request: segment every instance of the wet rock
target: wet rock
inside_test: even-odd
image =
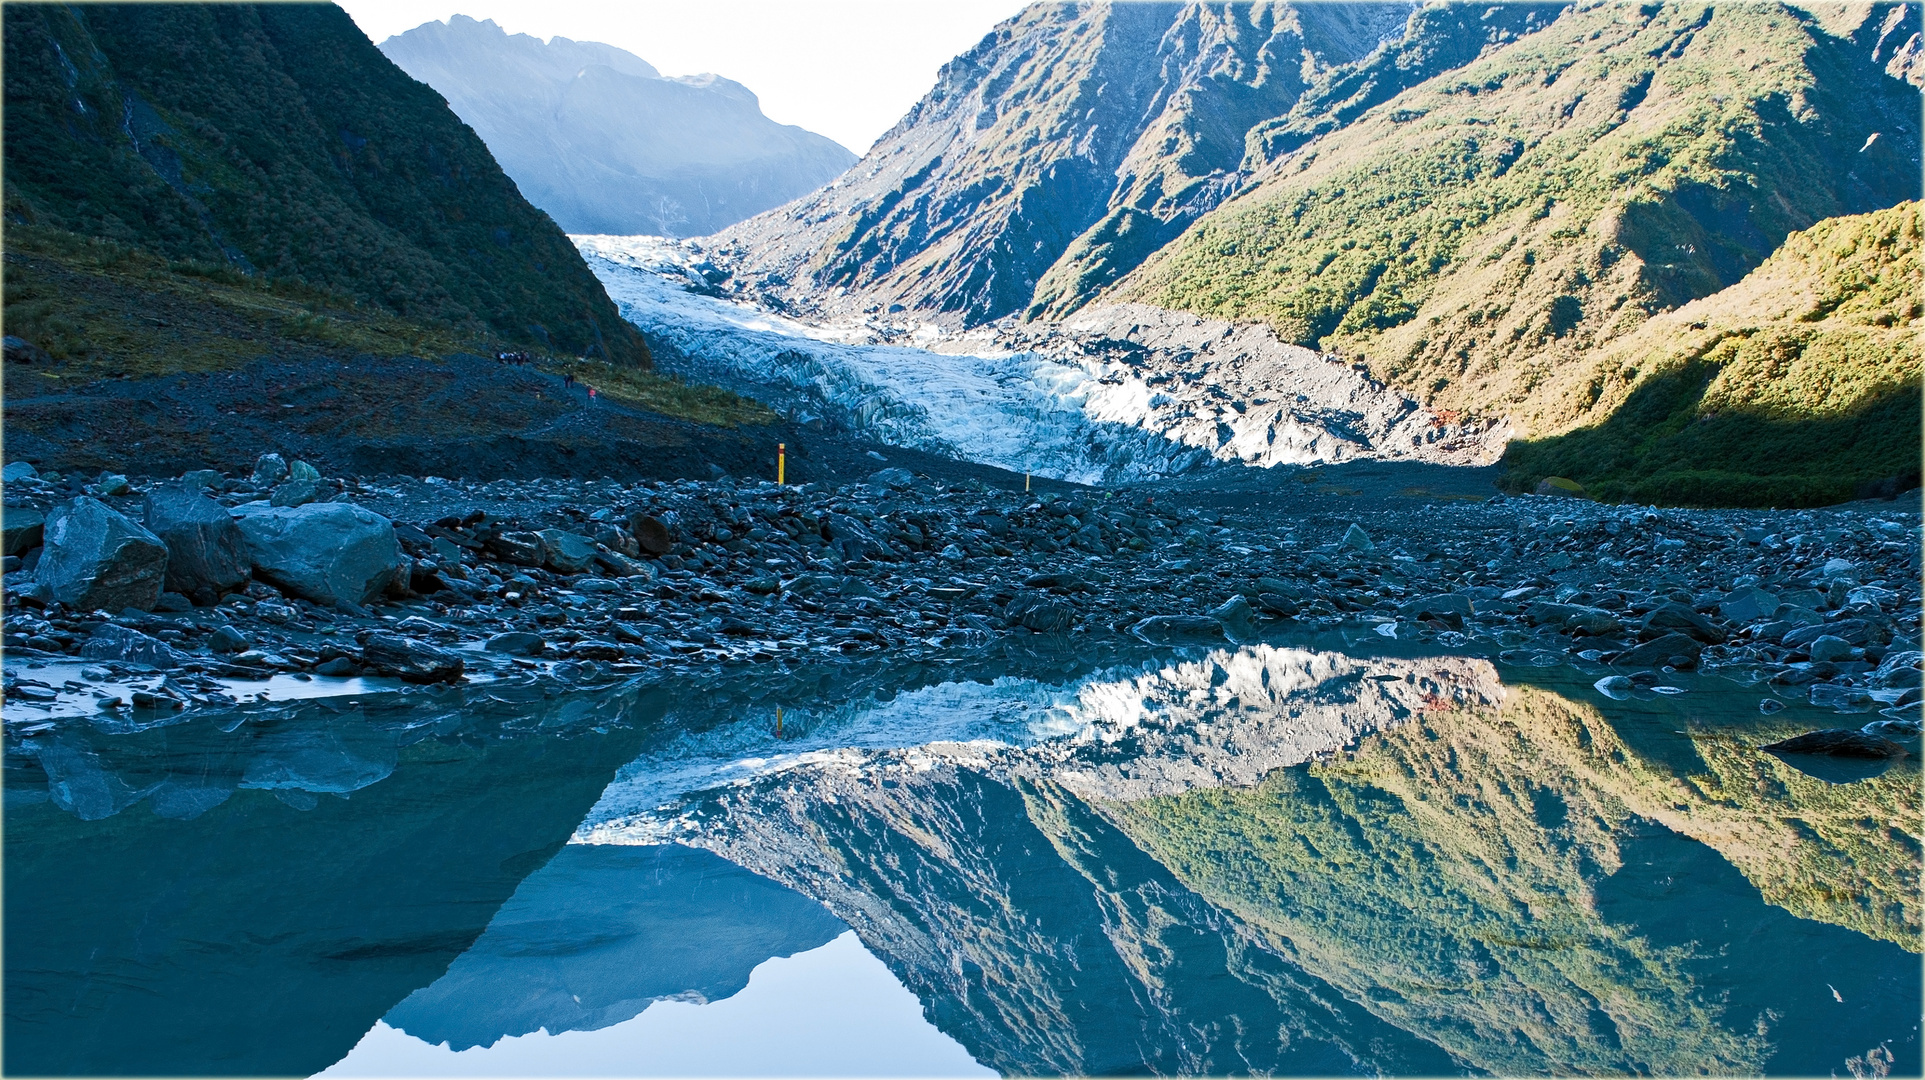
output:
[[[260,456],[253,471],[252,482],[258,488],[270,488],[282,482],[288,477],[289,469],[285,459],[277,453],[268,453]]]
[[[873,472],[868,479],[869,484],[876,487],[899,490],[911,488],[915,482],[915,477],[909,470],[898,467],[890,467]]]
[[[1724,597],[1719,606],[1719,613],[1731,623],[1742,625],[1771,617],[1783,604],[1779,596],[1766,590],[1753,587],[1735,590]]]
[[[1867,758],[1895,758],[1907,755],[1905,747],[1889,739],[1852,729],[1825,729],[1804,734],[1760,747],[1763,751],[1775,754],[1815,754],[1844,757]]]
[[[351,658],[340,656],[323,661],[315,666],[313,672],[318,675],[337,677],[350,677],[360,674],[360,668]]]
[[[1784,702],[1776,698],[1765,698],[1760,700],[1759,707],[1760,714],[1773,715],[1784,710],[1786,706]]]
[[[486,549],[503,560],[519,566],[539,567],[546,561],[547,550],[541,536],[534,532],[510,531],[490,536],[485,543]]]
[[[1467,595],[1460,593],[1448,593],[1421,598],[1405,604],[1400,610],[1403,617],[1420,621],[1434,619],[1459,627],[1474,613],[1473,600]]]
[[[96,499],[82,496],[56,506],[45,521],[45,545],[34,573],[36,582],[46,587],[52,600],[83,610],[150,610],[163,589],[167,558],[167,547],[150,532]]]
[[[1781,640],[1787,648],[1800,649],[1808,648],[1821,637],[1830,636],[1837,637],[1853,645],[1862,645],[1867,643],[1870,637],[1869,626],[1863,619],[1838,619],[1833,621],[1799,627],[1785,634]]]
[[[180,613],[191,611],[194,606],[191,600],[183,594],[177,592],[163,591],[152,609],[157,612]]]
[[[1921,671],[1921,664],[1925,662],[1925,654],[1918,650],[1898,650],[1885,655],[1871,675],[1871,681],[1881,688],[1918,687],[1925,678],[1925,671]]]
[[[113,497],[127,494],[131,488],[127,476],[107,472],[103,472],[93,485],[89,485],[89,491],[97,496],[106,497]]]
[[[215,603],[220,596],[243,585],[250,576],[252,566],[245,537],[226,508],[186,484],[165,484],[149,492],[143,501],[146,527],[165,544],[168,555],[164,587],[205,605]]]
[[[540,538],[543,553],[542,564],[557,573],[574,574],[583,572],[595,565],[597,550],[595,544],[585,537],[556,528],[542,529],[536,535]]]
[[[595,556],[595,562],[604,569],[618,577],[652,577],[656,574],[651,564],[643,563],[617,552],[598,549]]]
[[[163,642],[131,628],[108,622],[99,627],[80,649],[81,657],[99,660],[115,660],[161,668],[177,667],[186,662],[189,657]]]
[[[22,506],[6,506],[4,510],[0,534],[3,538],[3,554],[11,556],[21,554],[43,543],[45,516],[40,510]]]
[[[1726,639],[1724,633],[1706,617],[1684,604],[1672,602],[1653,609],[1639,622],[1640,636],[1653,639],[1673,634],[1683,634],[1706,644],[1720,644]]]
[[[289,465],[288,478],[290,482],[318,482],[322,479],[321,474],[316,467],[302,460],[296,460]]]
[[[672,549],[674,542],[672,534],[667,524],[655,517],[644,514],[635,514],[630,517],[629,529],[641,550],[648,555],[657,556],[667,555]]]
[[[208,646],[210,651],[221,654],[236,654],[252,649],[253,641],[246,635],[232,626],[224,625],[217,628],[209,637]]]
[[[538,656],[547,646],[541,635],[529,632],[514,631],[497,634],[487,639],[484,647],[486,651],[516,656]]]
[[[293,507],[305,505],[320,500],[325,494],[321,484],[315,480],[295,479],[276,486],[271,492],[269,502],[272,507]]]
[[[292,595],[326,606],[364,605],[387,590],[408,569],[389,519],[350,503],[313,503],[302,506],[277,508],[251,504],[235,509],[255,574]]]
[[[1851,643],[1840,637],[1827,634],[1815,638],[1809,645],[1809,652],[1813,662],[1841,661],[1850,659],[1853,648]]]
[[[223,481],[223,476],[219,471],[211,469],[197,469],[183,473],[179,479],[180,484],[196,490],[201,490],[219,484]]]
[[[1631,696],[1635,685],[1630,678],[1622,675],[1611,675],[1597,680],[1593,685],[1596,690],[1607,697],[1617,700],[1624,700]]]
[[[1217,619],[1207,616],[1171,615],[1160,615],[1143,618],[1131,626],[1129,632],[1140,639],[1153,643],[1203,639],[1221,639],[1224,635],[1224,627]]]
[[[462,681],[464,662],[458,655],[412,638],[386,633],[370,634],[362,645],[362,661],[365,666],[379,674],[421,684]]]
[[[1075,624],[1076,609],[1068,603],[1039,593],[1019,593],[1007,606],[1004,616],[1008,625],[1045,633],[1065,632]]]
[[[1294,617],[1300,613],[1301,607],[1296,601],[1287,596],[1273,592],[1260,592],[1257,598],[1258,605],[1267,612],[1284,617]]]
[[[0,482],[9,484],[23,480],[37,479],[39,475],[38,471],[32,464],[22,461],[16,461],[6,464],[0,471]]]
[[[1625,651],[1611,661],[1615,667],[1656,667],[1668,665],[1683,667],[1694,666],[1703,649],[1703,645],[1695,639],[1682,633],[1669,633]]]
[[[1340,543],[1343,547],[1363,552],[1371,552],[1375,550],[1375,545],[1368,533],[1357,524],[1352,523],[1345,532]]]
[[[1255,641],[1259,635],[1253,610],[1246,598],[1240,595],[1234,595],[1209,613],[1219,623],[1226,637],[1236,643]]]

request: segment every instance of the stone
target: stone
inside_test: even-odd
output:
[[[289,465],[288,479],[293,482],[319,482],[322,478],[320,471],[314,466],[302,460],[296,460]]]
[[[386,633],[370,634],[362,645],[362,663],[379,674],[414,683],[461,682],[465,668],[463,660],[456,654],[408,637]]]
[[[274,507],[296,507],[319,501],[324,493],[321,484],[311,480],[290,480],[275,487],[270,494],[269,504]]]
[[[1783,604],[1779,596],[1764,589],[1750,587],[1733,591],[1724,597],[1719,606],[1719,613],[1729,622],[1740,625],[1747,624],[1772,617]]]
[[[488,538],[485,543],[486,549],[503,560],[516,565],[530,567],[542,566],[546,558],[546,547],[538,533],[522,531],[510,531],[497,534]]]
[[[652,556],[666,555],[672,550],[674,542],[671,531],[665,523],[655,517],[640,513],[630,516],[629,529],[643,552]]]
[[[4,555],[19,555],[42,544],[46,517],[41,511],[28,507],[6,506],[0,520],[0,536],[4,537]]]
[[[0,339],[0,350],[6,362],[26,364],[50,364],[52,360],[50,354],[38,346],[18,336],[7,335]]]
[[[538,656],[546,647],[546,642],[540,635],[530,632],[513,631],[493,635],[483,644],[486,651],[516,656]]]
[[[38,471],[32,464],[22,461],[15,461],[7,464],[0,471],[0,482],[9,483],[21,480],[38,478]]]
[[[1351,523],[1342,538],[1341,544],[1345,547],[1364,552],[1371,552],[1375,550],[1375,545],[1368,533],[1355,523]]]
[[[1801,626],[1785,634],[1780,642],[1788,648],[1807,648],[1819,638],[1825,636],[1838,637],[1853,645],[1862,645],[1868,643],[1870,636],[1869,623],[1861,619],[1839,619],[1830,622]]]
[[[1225,635],[1233,642],[1244,643],[1256,640],[1259,635],[1252,607],[1243,595],[1234,595],[1210,612],[1210,616],[1219,622]]]
[[[1286,617],[1293,617],[1299,613],[1301,608],[1297,602],[1289,597],[1273,592],[1260,592],[1257,598],[1258,605],[1267,612]]]
[[[191,611],[194,606],[191,600],[183,594],[170,591],[163,591],[156,603],[153,610],[157,612],[180,613]]]
[[[1726,636],[1708,618],[1682,603],[1671,602],[1652,610],[1640,621],[1640,635],[1651,639],[1673,633],[1682,633],[1706,644],[1721,644]]]
[[[1070,603],[1039,593],[1024,592],[1017,595],[1006,607],[1004,614],[1007,624],[1012,627],[1021,627],[1041,633],[1058,633],[1070,629],[1075,623],[1076,610]]]
[[[224,625],[219,627],[209,636],[208,647],[213,652],[223,654],[237,654],[252,648],[252,640],[233,626]]]
[[[107,623],[100,626],[80,648],[80,655],[85,658],[100,660],[115,660],[161,668],[178,667],[187,661],[187,656],[163,642],[139,631],[113,623]]]
[[[900,490],[910,488],[915,483],[915,477],[909,470],[898,467],[889,467],[872,473],[868,479],[868,483],[873,486]]]
[[[780,590],[780,580],[772,575],[763,574],[752,578],[743,584],[743,589],[751,594],[760,595],[770,595]]]
[[[939,557],[947,561],[957,563],[963,562],[967,557],[966,552],[958,545],[952,543],[945,546],[939,553]]]
[[[1129,632],[1140,639],[1153,643],[1202,638],[1221,639],[1224,635],[1223,624],[1210,616],[1170,615],[1158,615],[1144,618],[1131,626]]]
[[[291,507],[264,507],[251,503],[235,509],[255,575],[288,593],[324,606],[364,605],[390,588],[407,569],[391,520],[354,504],[330,502]]]
[[[597,549],[595,562],[610,573],[618,577],[639,577],[654,578],[657,574],[652,564],[640,562],[618,552]]]
[[[197,469],[183,473],[179,479],[179,483],[193,489],[204,489],[219,484],[224,480],[223,476],[219,471],[211,469]]]
[[[340,656],[322,662],[313,667],[313,672],[318,675],[336,677],[350,677],[360,674],[360,667],[348,657]]]
[[[1821,577],[1828,580],[1830,579],[1855,576],[1856,568],[1851,561],[1841,558],[1831,558],[1825,564],[1821,572]]]
[[[1474,606],[1471,597],[1461,593],[1447,593],[1421,598],[1408,602],[1401,607],[1400,613],[1406,618],[1420,621],[1434,619],[1459,627],[1473,614]]]
[[[144,498],[144,516],[147,528],[167,546],[168,558],[164,587],[205,605],[215,603],[219,597],[246,584],[253,569],[245,537],[227,509],[188,484],[176,483],[155,487]]]
[[[1616,700],[1623,700],[1630,697],[1635,685],[1630,678],[1622,675],[1609,675],[1594,682],[1594,689],[1609,698]]]
[[[46,519],[44,536],[45,546],[34,572],[36,582],[46,586],[52,600],[81,610],[150,610],[163,590],[168,552],[162,541],[140,525],[95,499],[83,496],[55,506]]]
[[[1851,659],[1853,645],[1844,639],[1830,634],[1825,634],[1813,639],[1808,648],[1812,661],[1817,662],[1833,662]]]
[[[1540,480],[1533,491],[1536,495],[1580,498],[1588,498],[1588,493],[1580,483],[1564,477],[1550,476]]]
[[[540,538],[543,549],[543,565],[557,573],[574,574],[585,572],[595,565],[597,553],[596,545],[588,538],[556,528],[547,528],[539,531],[536,535]]]
[[[1832,756],[1862,758],[1893,758],[1906,756],[1907,752],[1903,746],[1886,738],[1851,729],[1827,729],[1811,732],[1759,747],[1766,752],[1780,755],[1789,754],[1816,754]]]
[[[252,481],[256,487],[267,488],[279,484],[287,478],[289,471],[286,461],[278,453],[267,453],[259,457],[252,475]]]
[[[1703,648],[1702,644],[1688,635],[1673,632],[1644,643],[1622,653],[1612,661],[1614,667],[1657,667],[1667,665],[1676,665],[1679,658],[1687,659],[1689,665],[1694,665]]]
[[[95,495],[103,497],[112,497],[127,494],[130,489],[130,483],[125,475],[103,472],[94,484],[90,485],[90,489]]]

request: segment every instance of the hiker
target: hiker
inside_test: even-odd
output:
[[[575,379],[571,372],[565,375],[564,382],[564,386],[567,388],[572,388],[575,384]]]
[[[590,386],[588,388],[588,396],[591,407],[597,403],[597,391],[594,387]]]

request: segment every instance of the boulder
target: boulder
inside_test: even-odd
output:
[[[529,632],[512,631],[494,635],[486,640],[484,647],[486,651],[502,653],[514,656],[530,656],[539,655],[547,645],[540,635]]]
[[[1760,747],[1765,752],[1776,754],[1818,754],[1843,757],[1868,758],[1895,758],[1907,755],[1905,747],[1891,740],[1859,730],[1847,729],[1827,729],[1807,733]]]
[[[320,471],[314,466],[302,460],[296,460],[289,465],[288,479],[292,482],[319,482],[322,478]]]
[[[1581,483],[1563,477],[1552,476],[1541,479],[1534,489],[1536,495],[1581,498],[1588,498],[1588,493]]]
[[[1473,602],[1470,596],[1460,593],[1447,593],[1416,599],[1403,605],[1399,612],[1406,618],[1417,620],[1435,619],[1460,627],[1473,613]]]
[[[267,453],[259,457],[252,475],[252,481],[256,487],[271,487],[280,483],[288,477],[289,470],[286,461],[278,453]]]
[[[1788,648],[1807,648],[1821,637],[1830,636],[1840,638],[1852,645],[1864,645],[1871,639],[1869,623],[1861,619],[1840,619],[1831,622],[1800,626],[1784,634],[1780,642]]]
[[[273,489],[270,495],[270,505],[274,507],[296,507],[319,501],[325,492],[317,481],[302,479],[294,479],[280,484]]]
[[[485,543],[485,548],[505,561],[520,566],[537,567],[542,565],[546,557],[546,547],[540,535],[532,532],[512,531],[490,536]]]
[[[83,610],[150,610],[163,590],[168,552],[162,541],[140,525],[95,499],[83,496],[55,506],[45,522],[45,546],[35,572],[35,582],[46,586],[52,600]]]
[[[595,556],[595,562],[608,572],[618,577],[647,577],[652,579],[656,572],[652,564],[640,562],[618,552],[598,549]]]
[[[363,605],[386,590],[407,568],[390,520],[350,503],[312,503],[297,507],[268,507],[255,502],[233,510],[244,538],[255,575],[287,592],[324,606]]]
[[[1341,542],[1342,546],[1363,552],[1371,552],[1375,550],[1374,543],[1366,531],[1361,528],[1358,524],[1352,523],[1343,535]]]
[[[16,461],[5,464],[4,468],[0,468],[0,482],[12,483],[18,480],[37,479],[39,474],[35,466],[25,461]]]
[[[914,485],[915,477],[909,470],[898,467],[889,467],[877,471],[868,477],[868,482],[872,487],[895,489],[906,489]]]
[[[1640,636],[1653,639],[1674,633],[1681,633],[1707,644],[1720,644],[1726,639],[1724,633],[1706,617],[1684,604],[1674,602],[1665,604],[1647,613],[1640,623]]]
[[[586,571],[595,564],[597,553],[596,545],[585,537],[559,529],[550,528],[541,530],[536,535],[540,538],[543,549],[543,565],[557,573],[574,574]]]
[[[6,335],[0,342],[0,351],[3,351],[5,362],[48,365],[52,360],[50,354],[38,346],[18,336]]]
[[[207,647],[213,652],[223,654],[237,654],[252,648],[253,642],[242,632],[231,626],[219,626],[210,636]]]
[[[1005,608],[1004,615],[1007,625],[1044,633],[1056,633],[1066,631],[1075,623],[1076,612],[1073,605],[1043,594],[1019,593]]]
[[[1219,622],[1226,637],[1235,642],[1249,642],[1257,639],[1258,633],[1253,610],[1246,598],[1241,595],[1234,595],[1209,613]]]
[[[4,507],[3,523],[0,527],[0,532],[4,537],[4,555],[20,555],[43,542],[45,518],[43,513],[29,507]]]
[[[1222,640],[1224,633],[1223,624],[1214,618],[1207,616],[1173,615],[1159,615],[1145,618],[1132,625],[1129,632],[1140,639],[1153,643],[1202,638]]]
[[[188,657],[164,642],[131,628],[108,622],[100,627],[80,648],[79,655],[86,659],[113,660],[142,664],[158,668],[178,667],[187,661]]]
[[[186,483],[166,484],[149,491],[143,503],[147,528],[166,545],[168,556],[165,587],[204,605],[215,603],[220,596],[244,585],[253,569],[244,536],[227,509]]]
[[[124,475],[103,471],[89,490],[96,495],[104,497],[112,497],[128,494],[131,486],[128,478]]]
[[[1742,625],[1771,617],[1783,604],[1778,595],[1763,589],[1752,587],[1734,591],[1724,597],[1719,606],[1719,613],[1731,623]]]
[[[642,551],[652,556],[660,556],[669,553],[674,543],[672,535],[667,525],[655,517],[637,513],[630,518],[629,529]]]
[[[197,469],[183,473],[179,479],[179,483],[195,489],[204,489],[221,483],[224,478],[219,471],[211,469]]]
[[[385,633],[371,634],[362,644],[362,661],[365,666],[379,674],[414,683],[460,682],[464,671],[464,662],[458,655],[411,638]]]
[[[1704,646],[1695,639],[1682,633],[1670,633],[1637,646],[1617,656],[1612,662],[1615,667],[1655,667],[1667,665],[1682,666],[1694,666]],[[1677,665],[1680,659],[1687,661],[1684,665]]]
[[[1850,660],[1853,644],[1840,637],[1827,634],[1815,638],[1807,648],[1813,662],[1832,662]]]

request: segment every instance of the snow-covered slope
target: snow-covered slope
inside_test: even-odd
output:
[[[645,332],[660,368],[692,379],[731,387],[770,404],[799,423],[833,427],[888,443],[1060,479],[1091,483],[1153,479],[1225,462],[1261,466],[1382,458],[1485,464],[1502,452],[1502,430],[1459,428],[1332,357],[1278,341],[1270,331],[1133,306],[1092,309],[1065,323],[1009,326],[958,333],[931,326],[865,318],[825,324],[804,321],[727,299],[712,284],[719,277],[698,243],[651,237],[577,236],[576,243],[626,318]]]

